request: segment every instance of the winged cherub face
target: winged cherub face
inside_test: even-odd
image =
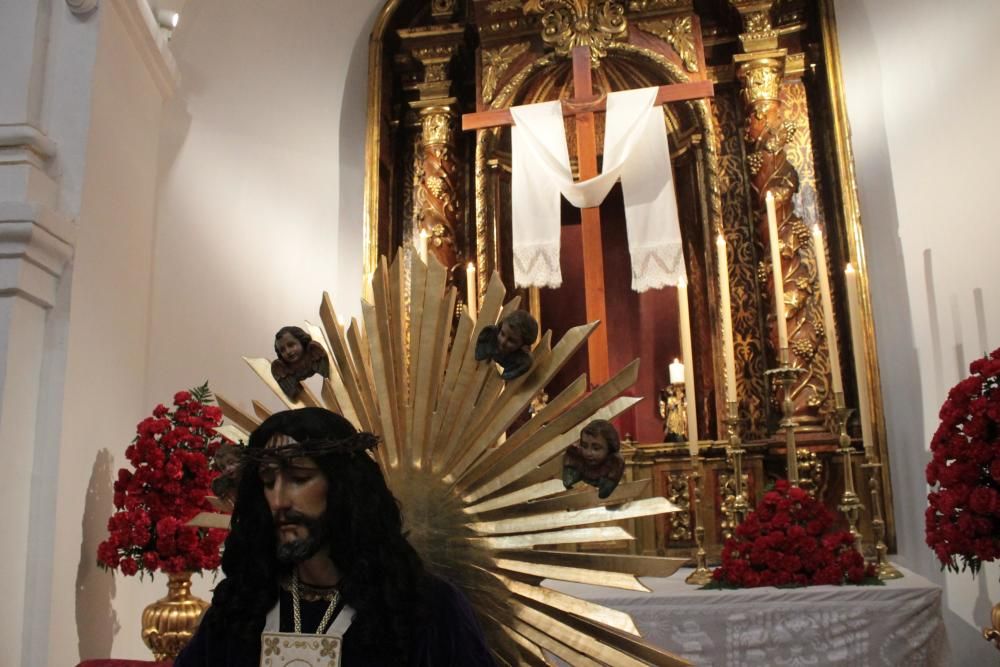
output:
[[[497,339],[497,343],[500,353],[504,355],[510,354],[524,346],[524,342],[514,327],[507,322],[502,322]]]
[[[604,437],[595,434],[585,433],[580,436],[579,448],[586,463],[589,467],[594,467],[600,465],[608,457],[610,449]]]
[[[299,340],[289,332],[282,334],[278,340],[276,345],[280,359],[286,363],[292,364],[300,360],[304,352],[303,347]]]

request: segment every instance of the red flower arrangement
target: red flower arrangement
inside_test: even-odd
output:
[[[200,512],[212,510],[205,498],[211,494],[211,482],[218,473],[210,471],[209,462],[225,439],[214,431],[222,422],[221,409],[209,404],[213,397],[206,383],[200,387],[175,394],[173,410],[158,404],[151,415],[137,425],[137,435],[125,453],[135,470],[120,469],[114,487],[114,504],[117,510],[110,518],[108,524],[109,537],[98,546],[98,563],[106,568],[118,569],[127,576],[160,570],[167,573],[192,572],[216,569],[220,563],[220,547],[226,535],[226,530],[192,527],[185,524]]]
[[[975,574],[984,562],[992,561],[1000,555],[1000,348],[969,365],[972,375],[952,388],[939,413],[941,422],[931,441],[932,459],[925,470],[928,485],[938,486],[928,494],[929,505],[926,510],[926,542],[934,551],[943,567],[956,571],[968,568]]]
[[[834,523],[834,517],[822,504],[800,488],[791,486],[786,480],[778,480],[771,491],[766,493],[757,507],[736,529],[735,535],[726,541],[722,550],[722,565],[712,573],[717,586],[751,587],[768,586],[798,586],[853,583],[858,585],[874,575],[874,566],[866,565],[863,557],[854,549],[852,535],[848,531],[828,532]]]

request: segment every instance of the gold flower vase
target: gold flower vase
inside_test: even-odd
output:
[[[168,592],[165,597],[147,606],[142,613],[142,639],[158,661],[173,659],[191,639],[199,624],[203,613],[208,608],[209,603],[191,594],[191,572],[183,572],[169,575]]]
[[[983,635],[985,639],[994,643],[995,647],[1000,651],[1000,603],[996,603],[992,608],[991,615],[992,628],[983,628]]]

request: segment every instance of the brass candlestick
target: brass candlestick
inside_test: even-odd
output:
[[[870,459],[861,467],[869,473],[869,484],[872,502],[872,526],[875,542],[875,556],[876,571],[878,578],[882,580],[895,579],[904,576],[887,559],[887,547],[884,542],[885,532],[885,526],[882,514],[880,498],[880,485],[881,463]]]
[[[696,569],[686,577],[685,582],[689,584],[703,586],[713,581],[712,571],[707,567],[706,558],[706,552],[704,548],[705,529],[700,517],[701,495],[701,489],[699,484],[702,464],[698,455],[692,455],[692,471],[690,477],[694,484],[695,504],[695,539],[697,547],[696,558]]]
[[[745,451],[742,447],[742,443],[738,428],[739,424],[738,405],[736,401],[727,401],[727,418],[723,420],[726,426],[728,438],[727,455],[733,466],[734,478],[734,499],[725,512],[729,517],[733,530],[743,522],[750,508],[743,481],[742,457]]]
[[[838,509],[844,514],[857,551],[863,555],[861,533],[857,526],[860,516],[864,509],[864,505],[855,490],[851,457],[853,453],[853,448],[850,437],[847,432],[847,422],[853,410],[846,407],[843,393],[838,391],[835,395],[836,412],[835,417],[839,434],[840,451],[844,470],[844,489]]]
[[[783,417],[778,425],[785,430],[786,447],[787,475],[788,482],[793,486],[799,486],[798,461],[796,443],[794,413],[793,386],[804,369],[792,367],[790,365],[788,348],[782,348],[779,353],[779,367],[765,371],[765,375],[771,379],[773,383],[781,386],[782,407]]]

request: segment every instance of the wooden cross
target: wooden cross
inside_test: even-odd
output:
[[[606,321],[605,287],[599,207],[581,209],[581,216],[586,312],[588,321],[600,320],[601,324],[588,341],[589,381],[595,386],[604,383],[609,377],[608,344]],[[589,46],[574,47],[572,54],[574,95],[571,99],[563,101],[563,116],[574,116],[576,126],[577,150],[580,181],[598,176],[595,113],[606,110],[606,98],[594,94],[591,75],[591,56]],[[656,99],[656,104],[710,97],[714,96],[714,87],[710,80],[660,86]],[[514,125],[509,108],[465,114],[461,117],[464,131]]]

